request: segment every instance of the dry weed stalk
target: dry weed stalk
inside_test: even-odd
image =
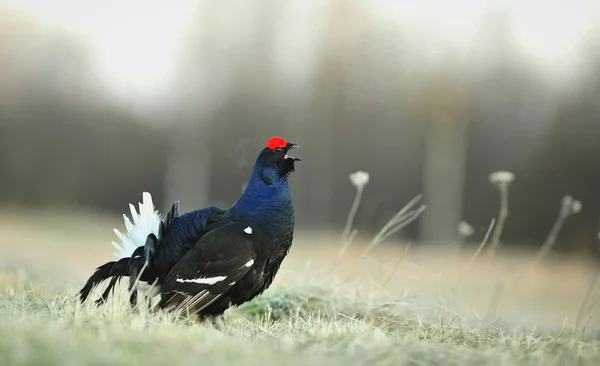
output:
[[[497,224],[495,227],[490,245],[488,249],[488,255],[494,256],[499,245],[500,239],[508,214],[509,185],[515,180],[515,176],[512,172],[506,171],[498,171],[491,174],[489,178],[491,183],[499,189],[501,201]]]

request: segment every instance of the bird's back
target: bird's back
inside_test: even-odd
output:
[[[111,262],[99,268],[82,289],[80,301],[84,301],[92,287],[107,277],[130,276],[130,290],[139,272],[141,281],[157,284],[162,294],[177,293],[179,288],[187,288],[189,298],[198,300],[204,314],[219,314],[232,305],[238,305],[257,296],[270,286],[292,244],[294,229],[294,208],[287,178],[294,169],[294,162],[300,160],[288,155],[288,151],[299,145],[287,142],[278,136],[267,140],[266,146],[258,156],[248,184],[243,193],[229,209],[225,210],[214,207],[208,207],[179,216],[177,201],[163,220],[148,235],[145,243],[135,249],[129,257],[125,257],[119,262]],[[227,232],[233,229],[239,231],[240,226],[261,233],[250,240],[252,247],[251,253],[237,253],[235,248],[245,248],[249,241],[243,234]],[[207,283],[202,274],[213,274],[211,280],[223,278],[236,279],[230,283],[220,283],[215,287]],[[247,259],[249,254],[252,259],[252,268],[247,271],[237,266],[239,260]],[[221,253],[213,259],[205,257],[206,253]],[[187,276],[188,280],[182,280],[178,275]],[[161,304],[165,306],[168,301],[161,299]],[[187,281],[197,283],[191,286]]]
[[[172,219],[172,221],[166,224],[158,239],[159,250],[152,259],[150,269],[155,271],[159,281],[163,280],[168,272],[189,250],[193,248],[202,236],[219,226],[225,224],[228,219],[223,217],[226,211],[216,207],[207,207],[202,209],[194,210]]]
[[[230,209],[219,212],[206,222],[206,230],[197,231],[200,235],[196,237],[195,250],[203,250],[203,246],[212,247],[215,240],[219,241],[224,254],[228,251],[231,244],[226,241],[226,235],[222,234],[215,236],[209,240],[206,235],[212,236],[222,228],[244,226],[250,234],[254,234],[253,249],[255,254],[254,265],[251,271],[238,280],[235,284],[211,303],[201,310],[201,316],[222,314],[230,306],[235,306],[251,300],[266,290],[271,284],[290,248],[293,240],[294,228],[294,209],[291,196],[277,192],[266,200],[257,200],[251,191],[241,198]],[[165,291],[175,292],[174,288],[178,288],[177,284],[165,283]],[[172,306],[166,298],[160,306],[164,307]],[[181,258],[182,266],[186,261],[195,260],[190,254],[190,258]],[[169,238],[181,240],[181,235],[179,234]],[[174,301],[182,301],[180,297],[176,297]],[[185,269],[174,269],[174,271],[185,271]]]

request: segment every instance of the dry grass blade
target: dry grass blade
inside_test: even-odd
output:
[[[418,196],[414,198],[389,220],[369,244],[359,257],[365,257],[372,248],[379,244],[404,227],[418,218],[426,208],[425,204],[412,211],[410,211],[413,207],[417,205],[422,198],[422,194]]]
[[[390,273],[387,279],[383,282],[382,286],[384,287],[390,282],[398,268],[400,264],[405,257],[413,243],[409,243],[406,247],[401,256],[400,256],[393,269]]]
[[[488,240],[495,223],[495,219],[492,219],[487,231],[483,239],[475,253],[468,263],[465,268],[465,270],[469,269],[479,255],[482,250],[485,246]]]
[[[427,207],[424,205],[413,211],[412,211],[398,219],[398,224],[387,232],[384,236],[380,238],[377,244],[385,241],[391,236],[411,223],[419,217]]]
[[[567,218],[574,214],[578,212],[574,207],[574,205],[579,202],[574,200],[573,201],[572,197],[567,195],[561,201],[561,205],[558,216],[546,240],[540,249],[538,253],[532,262],[530,266],[530,271],[532,271],[535,267],[543,258],[550,250],[554,245],[559,234]]]
[[[579,326],[582,319],[588,309],[586,305],[587,305],[595,288],[596,284],[600,278],[600,269],[596,271],[594,278],[593,278],[587,291],[583,301],[578,312],[578,313],[575,324],[575,329]]]

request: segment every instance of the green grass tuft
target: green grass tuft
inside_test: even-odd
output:
[[[130,310],[125,300],[117,296],[99,308],[90,303],[79,304],[73,292],[61,292],[49,297],[41,296],[38,288],[30,286],[17,291],[10,289],[3,291],[0,296],[0,365],[159,365],[200,364],[223,365],[237,364],[252,365],[431,365],[595,365],[600,364],[600,342],[572,332],[548,335],[510,331],[483,322],[477,327],[465,326],[458,317],[446,319],[424,316],[388,299],[381,293],[365,293],[346,285],[308,284],[317,282],[305,279],[293,284],[276,285],[253,301],[228,311],[224,317],[214,321],[197,322],[162,312],[152,313],[143,309]]]

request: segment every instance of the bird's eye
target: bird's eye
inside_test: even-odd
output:
[[[279,152],[282,151],[282,148],[278,147],[279,148],[275,148],[275,151]]]

